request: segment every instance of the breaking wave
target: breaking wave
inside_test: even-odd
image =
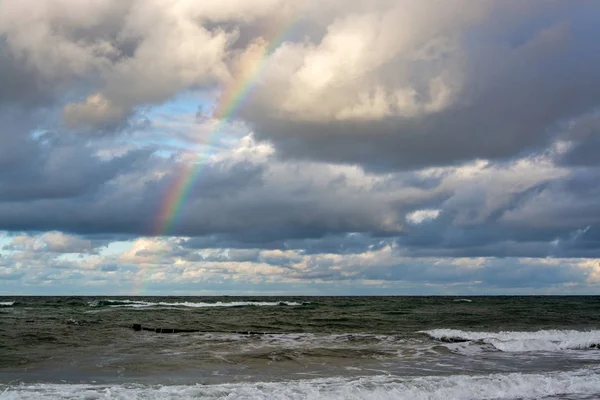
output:
[[[355,378],[330,378],[275,382],[250,382],[207,385],[171,385],[167,386],[55,384],[43,384],[7,386],[0,385],[0,400],[15,399],[149,399],[288,399],[399,399],[422,400],[519,399],[564,397],[583,396],[595,396],[600,394],[600,375],[598,369],[582,369],[577,371],[536,374],[509,373],[474,376],[460,375],[401,378],[389,376],[375,376]]]
[[[187,307],[194,308],[217,307],[233,307],[256,306],[300,306],[309,303],[301,303],[289,301],[276,301],[272,302],[250,301],[241,301],[223,302],[219,301],[214,303],[208,302],[156,302],[132,300],[95,300],[88,302],[88,305],[92,307],[125,307],[136,308],[159,307]]]
[[[0,302],[0,307],[11,307],[15,305],[15,301],[2,301],[4,302]]]
[[[571,330],[541,330],[533,332],[517,331],[486,332],[466,331],[449,329],[436,329],[427,331],[420,331],[435,339],[447,343],[466,342],[470,342],[492,346],[497,350],[508,352],[549,351],[600,349],[600,330],[581,331]]]
[[[471,299],[461,298],[457,299],[455,299],[452,301],[457,302],[464,302],[471,303],[472,301]]]

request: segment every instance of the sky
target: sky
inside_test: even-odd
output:
[[[442,2],[407,0],[0,0],[0,295],[397,295],[600,294],[600,23],[600,2],[583,0],[446,0]]]

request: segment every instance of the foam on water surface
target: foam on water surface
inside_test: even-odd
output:
[[[0,307],[11,307],[16,303],[13,301],[4,301],[0,302]]]
[[[178,385],[168,386],[116,385],[44,384],[9,386],[0,386],[0,400],[27,399],[69,399],[73,400],[120,399],[142,399],[146,400],[163,399],[282,399],[290,400],[301,399],[402,399],[419,400],[524,399],[549,398],[553,396],[564,398],[583,398],[590,396],[600,395],[600,372],[596,367],[566,372],[555,372],[543,374],[527,374],[515,373],[472,376],[464,375],[438,376],[426,376],[411,378],[404,378],[389,376],[377,376],[354,378],[335,378],[313,379],[279,382],[253,382],[210,385]]]
[[[194,308],[217,307],[233,307],[256,306],[300,306],[305,304],[291,301],[273,301],[269,302],[265,301],[256,301],[208,302],[155,302],[132,300],[95,300],[89,302],[88,305],[92,307],[124,307],[137,308],[160,307],[187,307]]]
[[[0,387],[0,398],[59,399],[155,399],[159,398],[334,399],[472,399],[600,399],[599,370],[588,369],[600,361],[600,351],[594,345],[600,343],[600,298],[504,298],[464,297],[436,298],[244,297],[147,297],[97,296],[93,297],[3,297],[1,301],[15,306],[4,310],[0,338],[0,382],[12,384]],[[202,331],[173,334],[131,330],[133,323],[152,328],[198,329]]]
[[[434,339],[446,342],[473,342],[478,344],[489,345],[498,350],[505,352],[555,351],[595,349],[600,349],[600,330],[579,331],[573,330],[541,330],[533,332],[518,331],[485,332],[454,330],[456,329],[433,329],[435,330],[421,331]]]

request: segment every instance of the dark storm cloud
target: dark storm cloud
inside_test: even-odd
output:
[[[561,178],[540,178],[538,183],[513,192],[505,202],[490,209],[489,200],[495,196],[493,189],[511,184],[519,175],[497,184],[492,181],[484,185],[462,181],[451,183],[452,173],[447,171],[434,176],[409,173],[367,176],[359,179],[377,179],[358,190],[347,173],[327,172],[321,185],[314,185],[311,163],[288,167],[269,157],[259,160],[226,158],[203,166],[199,178],[194,184],[182,211],[175,219],[168,234],[195,236],[185,246],[189,248],[214,248],[298,250],[305,254],[353,254],[380,249],[393,240],[410,256],[503,257],[592,257],[598,255],[597,222],[598,173],[590,169],[581,169]],[[40,231],[61,230],[83,234],[103,243],[125,237],[156,234],[157,219],[165,194],[171,192],[183,166],[173,160],[151,155],[152,149],[134,149],[106,159],[96,156],[106,143],[48,133],[38,137],[6,130],[4,165],[11,166],[0,173],[3,197],[0,207],[0,225],[3,229]],[[440,216],[414,225],[404,220],[404,214],[423,208],[441,209]],[[483,168],[494,180],[494,169],[511,171],[510,163]],[[402,222],[395,230],[383,225],[384,218],[393,218]],[[6,117],[4,126],[19,126],[20,114],[11,114],[13,119]],[[585,234],[575,235],[577,231],[589,227]],[[156,171],[169,171],[164,175],[156,175]]]
[[[5,37],[0,36],[0,78],[0,107],[6,106],[12,104],[19,104],[31,106],[46,104],[50,102],[52,98],[52,85],[44,82],[34,72],[23,66],[24,65],[9,52]]]
[[[50,134],[33,137],[22,132],[19,136],[8,130],[5,153],[18,156],[2,158],[6,166],[1,172],[0,225],[2,229],[15,231],[30,230],[34,231],[59,230],[84,234],[102,234],[106,233],[148,235],[156,234],[158,216],[161,212],[165,196],[176,190],[174,183],[178,181],[183,165],[171,159],[165,159],[152,155],[153,149],[132,149],[120,155],[103,158],[96,153],[110,152],[103,142],[89,141],[76,137],[66,141],[66,136]],[[346,197],[346,204],[339,203],[339,196],[347,196],[347,187],[342,187],[339,193],[306,187],[291,193],[284,188],[289,182],[270,179],[266,185],[266,161],[254,162],[245,159],[237,160],[224,159],[198,167],[199,179],[194,181],[181,213],[175,214],[168,234],[197,236],[219,233],[234,235],[238,238],[260,244],[282,238],[307,237],[320,237],[331,232],[340,232],[383,229],[380,212],[376,207],[363,208],[362,204],[365,194]]]
[[[144,163],[148,161],[151,151],[143,149],[129,152],[125,155],[106,161],[100,160],[82,146],[67,146],[57,149],[45,159],[40,156],[34,169],[30,166],[20,170],[10,166],[9,173],[0,174],[0,202],[12,202],[58,198],[58,199],[88,195],[99,189],[108,181],[116,177],[124,171],[134,168],[136,163]]]

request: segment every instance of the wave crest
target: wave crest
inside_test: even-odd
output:
[[[421,331],[436,340],[449,343],[464,342],[473,342],[479,344],[491,345],[496,349],[505,352],[550,351],[595,349],[600,349],[600,330],[579,331],[573,330],[541,330],[533,332],[517,331],[485,332],[454,330],[456,329],[436,329],[427,331]]]
[[[132,300],[95,300],[88,302],[88,305],[92,307],[124,307],[137,308],[160,307],[185,307],[194,308],[217,307],[234,307],[257,306],[300,306],[309,303],[301,303],[289,301],[276,301],[272,302],[252,301],[241,301],[223,302],[219,301],[214,303],[210,302],[156,302]]]
[[[43,384],[11,386],[0,386],[0,390],[8,398],[39,399],[55,399],[59,398],[80,399],[112,398],[175,399],[217,399],[234,398],[257,399],[368,399],[453,400],[482,399],[549,398],[550,396],[595,395],[600,394],[600,375],[597,369],[584,369],[575,371],[540,374],[509,373],[474,376],[459,375],[443,376],[424,376],[412,378],[400,378],[389,376],[374,376],[357,378],[326,378],[279,382],[247,382],[210,385],[128,386],[117,385]]]

